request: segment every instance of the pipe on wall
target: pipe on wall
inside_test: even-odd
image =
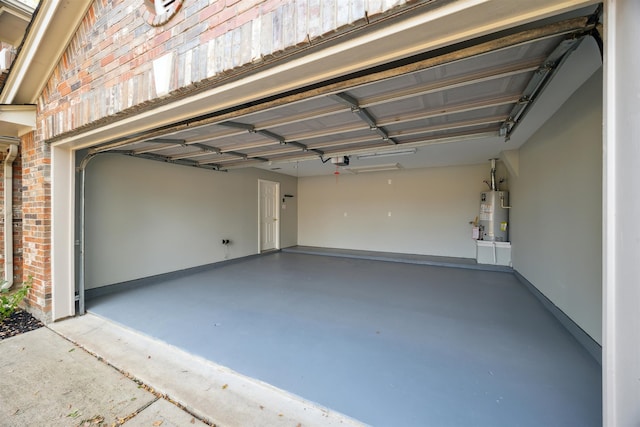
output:
[[[13,163],[17,156],[18,152],[18,147],[17,143],[12,143],[8,145],[7,152],[4,162],[4,280],[0,286],[0,289],[4,291],[10,289],[14,283],[13,244],[13,190]]]
[[[491,177],[490,189],[493,191],[498,191],[498,188],[496,178],[496,158],[492,158],[491,160],[490,158],[491,164],[491,169],[490,173]]]

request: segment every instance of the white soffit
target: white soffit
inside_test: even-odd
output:
[[[11,105],[0,105],[0,135],[4,136],[19,137],[34,130],[36,126],[36,107],[32,105],[21,106]]]

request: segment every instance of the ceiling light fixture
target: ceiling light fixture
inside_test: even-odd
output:
[[[418,151],[415,147],[410,149],[405,149],[390,151],[382,151],[358,155],[357,158],[359,160],[385,157],[401,155],[415,154]]]
[[[354,174],[372,172],[386,171],[402,169],[403,167],[398,163],[392,163],[388,164],[367,166],[362,166],[350,167],[344,169],[349,172]]]

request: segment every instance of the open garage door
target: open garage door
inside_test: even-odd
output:
[[[473,138],[498,138],[508,141],[547,83],[568,56],[584,38],[597,33],[595,20],[585,16],[505,35],[500,34],[468,44],[434,52],[290,93],[198,118],[109,142],[93,148],[91,154],[109,152],[184,165],[219,170],[248,167],[261,167],[307,160],[327,160],[348,156],[378,157],[393,152],[414,153],[418,147]],[[358,167],[352,166],[348,171],[358,173]]]

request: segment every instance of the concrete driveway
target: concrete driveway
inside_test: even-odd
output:
[[[207,425],[179,408],[145,386],[135,381],[44,326],[39,329],[0,341],[0,373],[2,380],[0,391],[0,417],[4,426],[104,426],[108,425],[147,426],[164,426]]]

